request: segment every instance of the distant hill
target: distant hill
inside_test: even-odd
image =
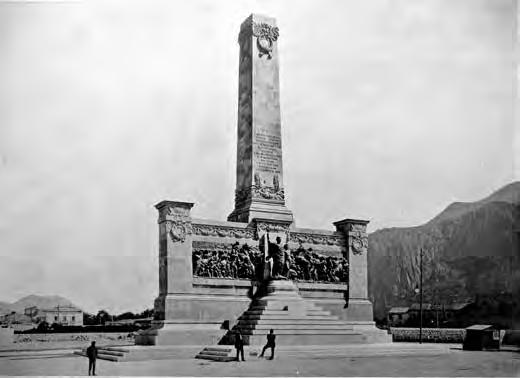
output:
[[[405,306],[417,301],[414,289],[419,281],[419,248],[424,249],[423,272],[424,301],[436,303],[452,303],[475,299],[477,295],[495,297],[513,292],[513,267],[518,267],[518,245],[517,234],[513,230],[513,226],[518,231],[520,223],[520,181],[506,186],[484,199],[476,202],[458,202],[450,205],[438,215],[424,225],[414,227],[381,229],[369,235],[369,294],[374,303],[374,312],[376,319],[384,318],[387,308],[394,306]],[[504,322],[511,322],[511,314],[504,314]]]
[[[9,312],[11,311],[10,304],[11,303],[5,302],[0,301],[0,314],[10,313]]]
[[[47,296],[43,295],[29,295],[20,299],[13,303],[0,302],[0,313],[5,313],[15,311],[18,313],[23,313],[24,309],[28,307],[35,306],[39,308],[50,308],[54,307],[58,305],[63,306],[71,306],[78,307],[66,298],[56,295],[51,295]]]

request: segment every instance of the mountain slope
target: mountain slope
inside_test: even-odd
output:
[[[369,235],[369,292],[374,304],[374,312],[377,319],[385,318],[387,308],[394,306],[405,306],[417,301],[414,290],[419,281],[419,249],[423,247],[423,282],[425,302],[448,303],[461,302],[474,299],[476,295],[495,295],[512,292],[512,270],[511,266],[516,239],[512,225],[520,219],[520,183],[516,182],[501,189],[481,201],[469,203],[454,203],[426,224],[416,227],[383,229]]]
[[[5,314],[11,312],[10,303],[6,302],[5,302],[0,301],[0,314]]]
[[[4,312],[16,311],[18,313],[23,313],[25,308],[33,306],[40,308],[50,308],[54,307],[58,305],[63,306],[71,306],[78,307],[66,298],[56,295],[28,295],[11,304],[4,302],[0,302],[0,311],[1,313],[2,303],[8,311]]]

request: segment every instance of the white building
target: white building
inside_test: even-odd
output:
[[[35,312],[34,308],[30,308],[26,309],[26,313],[30,313],[35,320],[39,322],[46,321],[50,325],[56,323],[61,325],[76,326],[83,326],[83,311],[75,307],[69,306],[62,306],[58,305],[58,306],[48,309],[37,309]]]

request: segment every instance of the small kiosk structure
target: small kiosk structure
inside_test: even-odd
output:
[[[466,334],[463,343],[463,350],[500,350],[500,331],[491,325],[474,325],[466,328]]]

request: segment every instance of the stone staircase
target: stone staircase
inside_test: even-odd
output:
[[[340,320],[335,316],[312,303],[304,300],[299,294],[298,289],[291,280],[274,280],[268,283],[263,296],[252,301],[250,306],[238,319],[235,325],[219,342],[219,347],[207,347],[195,357],[221,361],[232,359],[235,330],[240,329],[246,346],[258,346],[265,345],[270,328],[274,330],[277,345],[330,345],[361,344],[370,342],[366,334],[354,330],[352,323]]]
[[[116,347],[97,347],[98,351],[98,359],[110,361],[115,362],[123,360],[127,356],[130,351],[126,348]],[[86,350],[88,348],[84,348],[79,351],[74,351],[73,354],[81,356],[87,357]]]
[[[277,336],[276,345],[306,345],[362,343],[365,341],[362,333],[355,332],[352,325],[347,322],[340,320],[335,316],[310,302],[305,301],[300,295],[295,284],[289,280],[275,280],[268,283],[265,295],[258,299],[254,300],[248,310],[241,315],[230,334],[239,327],[247,345],[265,345],[267,335],[272,328]]]

